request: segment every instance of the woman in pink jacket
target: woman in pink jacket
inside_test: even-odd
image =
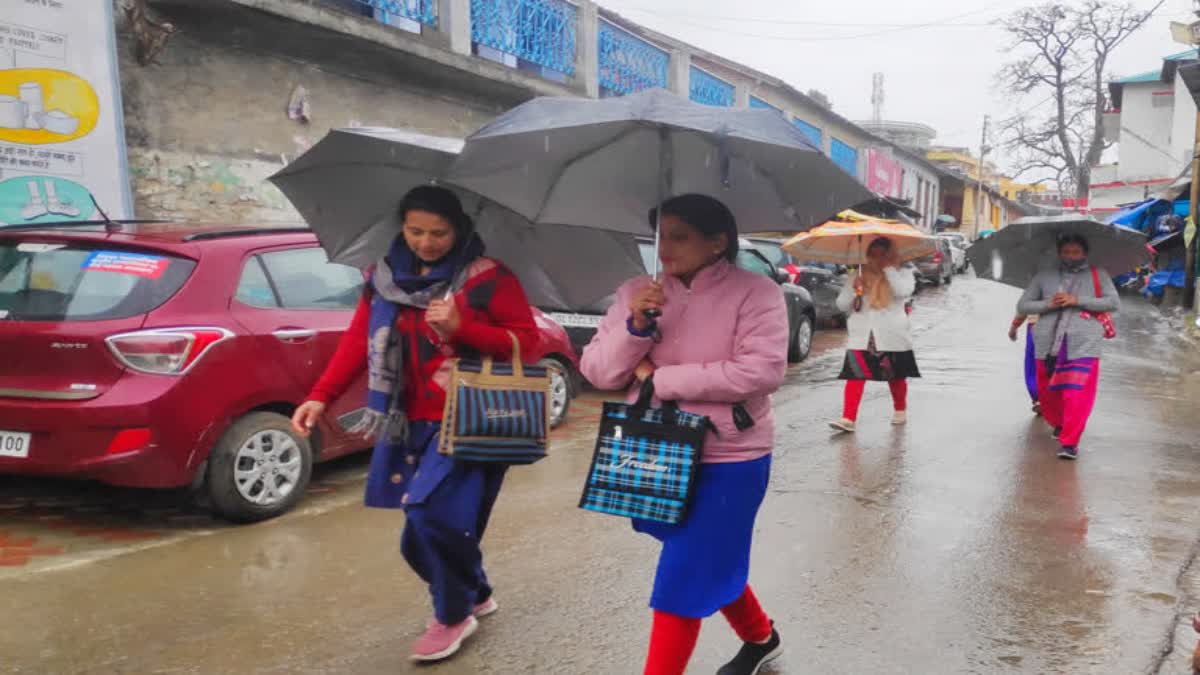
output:
[[[625,283],[583,356],[582,372],[599,389],[629,389],[633,401],[640,381],[652,378],[658,398],[677,402],[683,410],[709,417],[716,428],[706,439],[687,520],[677,525],[634,520],[634,528],[663,542],[650,603],[655,615],[645,670],[646,675],[678,675],[683,673],[695,646],[702,620],[720,610],[745,644],[736,657],[719,671],[720,675],[750,675],[781,653],[780,637],[747,584],[753,523],[767,488],[775,432],[770,395],[782,385],[786,368],[788,321],[782,291],[773,280],[734,266],[738,248],[737,227],[732,213],[720,201],[704,195],[682,195],[662,204],[660,257],[664,274],[658,283],[644,276]],[[648,309],[662,312],[655,321],[646,317]]]

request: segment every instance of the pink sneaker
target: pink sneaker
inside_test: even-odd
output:
[[[439,661],[454,655],[461,647],[464,641],[476,632],[478,628],[478,622],[474,616],[470,616],[463,622],[454,626],[447,626],[436,621],[432,621],[424,634],[418,639],[413,648],[411,657],[413,661],[428,662]]]
[[[475,606],[473,610],[473,616],[477,618],[482,618],[495,612],[500,608],[494,598],[489,598],[488,600]]]

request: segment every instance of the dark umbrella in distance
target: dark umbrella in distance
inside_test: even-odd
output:
[[[1104,269],[1114,277],[1133,269],[1147,259],[1146,238],[1142,233],[1118,226],[1106,224],[1078,215],[1046,217],[1029,217],[1018,220],[992,235],[973,244],[968,250],[968,256],[977,276],[1022,288],[1026,288],[1039,271],[1058,265],[1056,245],[1059,236],[1066,234],[1078,234],[1087,239],[1090,248],[1089,259],[1092,265]]]

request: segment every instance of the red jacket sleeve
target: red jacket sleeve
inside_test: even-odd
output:
[[[467,289],[465,296],[458,296],[459,308],[462,319],[458,331],[450,338],[453,342],[473,348],[483,354],[506,360],[512,355],[512,344],[508,333],[515,335],[520,343],[522,360],[531,360],[541,339],[526,296],[516,276],[505,267],[498,265],[494,271],[490,271],[475,285]],[[485,311],[478,311],[469,307],[469,298],[473,292],[491,293]]]
[[[355,311],[350,325],[340,340],[334,355],[307,399],[327,403],[342,395],[349,386],[367,366],[367,333],[370,309],[370,294],[364,292]]]

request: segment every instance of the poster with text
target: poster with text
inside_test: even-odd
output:
[[[0,227],[102,219],[96,204],[112,219],[133,217],[128,179],[112,0],[0,0]]]

